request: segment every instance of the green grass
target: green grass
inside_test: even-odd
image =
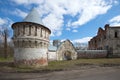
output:
[[[108,64],[120,64],[120,58],[110,58],[112,59],[108,58],[104,58],[102,59],[80,59],[76,60],[64,61],[57,61],[49,62],[49,65],[43,68],[44,69],[51,69],[49,70],[62,69],[71,68],[77,65],[78,64],[93,64],[97,65]]]
[[[13,57],[3,58],[5,57],[0,57],[0,62],[8,62],[13,61]]]
[[[49,65],[44,67],[36,68],[38,69],[28,68],[21,68],[13,66],[8,66],[6,65],[1,67],[0,65],[1,70],[2,68],[6,70],[11,70],[19,72],[32,72],[36,71],[34,72],[43,71],[49,71],[60,70],[73,69],[77,67],[75,66],[80,67],[82,66],[79,64],[92,64],[96,65],[109,64],[119,64],[120,66],[120,58],[103,58],[99,59],[79,59],[75,60],[63,61],[55,61],[49,62]],[[8,58],[7,60],[3,58],[0,58],[0,62],[4,62],[7,61],[5,62],[11,61],[14,59],[12,58]],[[84,68],[84,65],[83,66]]]

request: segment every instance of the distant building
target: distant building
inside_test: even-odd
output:
[[[58,47],[61,43],[61,40],[53,40],[53,46],[54,46]]]
[[[120,26],[109,26],[109,24],[106,24],[104,28],[106,29],[99,28],[98,31],[97,35],[90,40],[89,43],[89,49],[92,50],[108,50],[108,56],[114,56],[112,57],[116,56],[114,57],[120,57]]]
[[[50,29],[49,29],[43,25],[43,24],[36,9],[33,9],[22,22],[17,22],[12,25],[12,28],[14,33],[13,37],[14,47],[14,61],[17,66],[34,67],[38,67],[48,65],[47,56],[48,49],[49,43],[49,36],[51,32]]]
[[[49,49],[48,54],[48,60],[59,60],[57,61],[62,60],[70,60],[77,59],[77,53],[74,47],[74,45],[69,41],[71,40],[66,40],[62,42],[61,41],[61,45],[60,43],[58,47],[51,45],[50,45],[48,49]],[[53,40],[53,42],[54,42],[54,41]]]

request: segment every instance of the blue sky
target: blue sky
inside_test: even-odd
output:
[[[45,26],[49,28],[52,32],[50,39],[51,41],[55,39],[63,40],[68,39],[69,39],[73,42],[87,43],[90,39],[96,35],[97,33],[98,28],[100,27],[104,28],[105,23],[106,24],[110,24],[112,26],[116,26],[120,25],[120,0],[0,0],[0,29],[3,30],[3,28],[8,27],[11,37],[13,33],[12,34],[11,24],[22,21],[30,11],[32,8],[36,8],[38,11],[40,15],[39,15],[43,22]]]

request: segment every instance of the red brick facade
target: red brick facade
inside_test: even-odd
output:
[[[106,38],[106,30],[108,26],[109,28],[109,25],[105,25],[105,30],[104,30],[100,27],[98,30],[98,32],[96,36],[92,38],[89,42],[89,49],[94,50],[100,50],[104,49],[105,45],[104,47],[104,42]]]

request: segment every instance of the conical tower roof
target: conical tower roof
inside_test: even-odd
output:
[[[40,15],[36,9],[34,7],[28,15],[27,15],[23,21],[26,22],[31,22],[43,25],[43,23],[41,19],[40,20]]]

